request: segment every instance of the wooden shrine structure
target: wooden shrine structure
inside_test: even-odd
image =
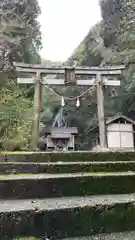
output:
[[[35,115],[34,119],[33,140],[32,145],[35,150],[37,146],[38,135],[39,129],[39,121],[41,102],[41,85],[55,85],[60,86],[67,85],[88,86],[92,86],[97,88],[97,99],[98,115],[99,123],[100,145],[102,149],[107,147],[105,130],[104,111],[104,96],[103,92],[104,86],[120,86],[120,82],[117,77],[121,75],[124,66],[98,67],[75,67],[69,66],[47,67],[40,65],[35,65],[20,63],[14,63],[14,68],[17,74],[17,80],[18,84],[30,84],[35,85]]]
[[[50,129],[46,128],[45,135],[46,140],[46,144],[47,150],[60,150],[64,151],[73,150],[75,149],[75,139],[78,134],[78,131],[76,127],[55,127]]]

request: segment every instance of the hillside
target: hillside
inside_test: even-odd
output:
[[[131,0],[129,4],[127,4],[127,1],[116,0],[110,1],[112,0],[101,0],[100,3],[102,16],[103,20],[91,28],[85,39],[84,39],[76,49],[73,54],[68,60],[68,62],[72,62],[74,59],[78,60],[78,64],[90,66],[94,65],[107,64],[128,64],[133,63],[135,33],[133,24],[135,16],[134,10],[135,6],[135,1]]]
[[[114,112],[113,110],[115,107],[115,112],[121,112],[135,119],[134,94],[135,87],[134,78],[135,49],[135,32],[134,28],[135,12],[135,0],[126,1],[108,0],[101,0],[100,3],[102,16],[103,20],[97,24],[91,29],[86,37],[80,44],[73,54],[68,60],[68,63],[71,64],[76,59],[79,65],[91,66],[96,65],[96,66],[103,65],[114,65],[125,64],[126,68],[123,74],[121,81],[121,86],[118,90],[112,91],[111,95],[113,95],[110,99],[112,103],[111,111]],[[115,106],[113,109],[113,104]],[[109,114],[107,110],[107,115]],[[116,98],[116,101],[113,100]]]

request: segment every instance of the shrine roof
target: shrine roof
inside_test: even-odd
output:
[[[51,133],[52,134],[78,134],[78,131],[76,127],[58,127],[60,128],[56,127],[54,128],[52,128]]]
[[[54,139],[69,139],[71,137],[71,133],[53,133],[52,135],[51,133],[51,138]]]
[[[130,123],[134,125],[135,125],[135,121],[128,117],[122,114],[123,113],[119,113],[115,116],[111,117],[109,117],[106,122],[107,125],[112,123],[117,120],[122,119],[123,119],[129,123]]]

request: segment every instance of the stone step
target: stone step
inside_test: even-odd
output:
[[[127,232],[120,232],[107,234],[103,234],[91,236],[85,237],[80,237],[61,239],[64,240],[135,240],[135,231],[129,231]]]
[[[74,196],[82,196],[104,194],[117,194],[121,193],[126,194],[135,192],[135,172],[120,172],[116,173],[105,173],[73,174],[39,174],[13,175],[15,174],[7,175],[0,175],[0,199],[15,199],[38,198],[44,198]]]
[[[68,162],[79,161],[77,162],[84,161],[114,161],[114,162],[119,160],[124,161],[135,161],[135,152],[105,152],[95,153],[88,151],[75,151],[73,152],[4,152],[0,154],[0,162],[4,161],[8,161],[12,162],[16,161],[17,162],[56,162],[60,161],[64,162]]]
[[[0,162],[0,174],[20,173],[52,173],[64,173],[89,172],[113,172],[120,171],[118,172],[129,171],[135,171],[135,161],[119,161],[115,162],[111,161],[110,162],[106,161],[108,162],[55,162],[37,163],[31,162],[27,163],[23,162]]]
[[[39,237],[44,235],[46,232],[48,236],[54,236],[58,239],[69,237],[90,236],[96,234],[106,233],[111,232],[126,231],[135,230],[134,220],[135,212],[135,207],[134,202],[135,198],[135,194],[117,195],[97,196],[74,198],[67,198],[45,199],[44,200],[34,199],[15,201],[0,201],[0,239],[7,234],[9,236],[35,236]]]
[[[124,176],[122,177],[129,176],[135,176],[135,172],[131,171],[127,172],[98,172],[92,173],[94,172],[86,173],[73,173],[55,174],[28,174],[14,174],[4,175],[0,175],[0,180],[6,180],[4,181],[13,180],[30,180],[53,179],[61,179],[69,178],[67,179],[82,178],[82,177],[89,178],[89,177],[96,178],[113,177],[119,177]]]
[[[110,206],[116,204],[123,204],[130,203],[134,204],[135,202],[135,192],[131,194],[104,195],[100,195],[96,196],[97,195],[82,197],[67,197],[55,198],[37,199],[33,199],[13,200],[0,200],[0,213],[17,212],[24,211],[28,211],[35,210],[36,208],[36,212],[45,211],[50,211],[66,209],[71,209],[75,208],[88,207],[103,206],[105,205]]]

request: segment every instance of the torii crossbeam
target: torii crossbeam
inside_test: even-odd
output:
[[[34,150],[37,146],[37,141],[39,129],[39,121],[41,101],[41,85],[57,85],[61,86],[66,85],[89,86],[92,86],[96,80],[97,88],[97,96],[98,114],[99,124],[100,142],[101,148],[106,148],[107,146],[105,129],[104,112],[104,102],[103,87],[104,85],[109,86],[120,86],[120,81],[116,78],[121,74],[124,69],[123,65],[118,66],[104,67],[84,67],[62,66],[46,67],[42,65],[18,63],[14,63],[14,66],[17,73],[17,80],[18,84],[30,84],[35,85],[35,122],[33,134],[33,145]]]
[[[66,75],[72,74],[71,78],[69,77],[67,81],[71,83],[69,84],[76,83],[76,85],[82,85],[87,86],[92,85],[96,78],[98,72],[99,73],[103,76],[104,76],[105,84],[105,85],[114,86],[118,86],[120,85],[120,81],[113,77],[116,76],[120,75],[122,70],[125,69],[123,65],[115,67],[90,67],[92,68],[84,67],[77,67],[75,68],[71,66],[53,67],[47,67],[40,65],[36,65],[20,63],[14,63],[15,68],[18,73],[24,75],[25,73],[25,77],[19,77],[19,75],[17,80],[19,84],[34,84],[35,80],[34,80],[37,73],[40,73],[40,77],[42,77],[42,84],[47,85],[65,85],[66,83]],[[112,80],[107,80],[108,75],[109,76],[113,76]],[[31,74],[31,77],[27,77],[27,74]],[[87,79],[82,79],[86,76],[87,76]],[[79,75],[79,79],[78,79],[74,77],[78,77]],[[62,78],[59,76],[63,75],[63,77]],[[80,76],[83,77],[81,80]]]

